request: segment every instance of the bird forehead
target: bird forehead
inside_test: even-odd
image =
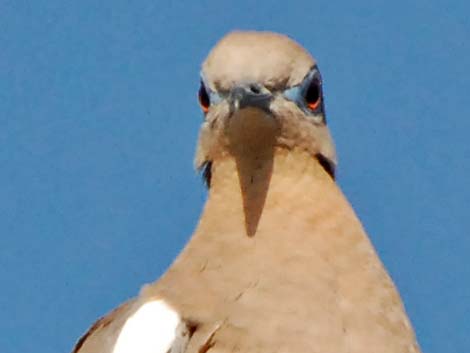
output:
[[[229,90],[236,85],[246,83],[257,83],[262,84],[269,88],[283,88],[299,84],[315,63],[313,57],[301,46],[295,41],[284,35],[268,32],[232,32],[221,39],[212,50],[203,64],[202,73],[206,83],[216,90]]]

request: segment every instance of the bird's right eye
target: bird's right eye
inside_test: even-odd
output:
[[[198,94],[199,103],[203,112],[204,112],[205,115],[208,111],[210,106],[210,97],[205,86],[203,82],[201,82],[201,83]]]

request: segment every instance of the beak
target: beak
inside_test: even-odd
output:
[[[270,114],[270,104],[273,99],[273,95],[268,89],[261,85],[255,84],[247,84],[249,85],[238,86],[233,88],[230,93],[229,98],[230,103],[231,101],[231,106],[234,111],[249,107],[257,108],[262,110]]]

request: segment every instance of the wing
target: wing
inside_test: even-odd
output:
[[[188,329],[178,313],[162,300],[151,300],[143,303],[135,300],[125,303],[96,322],[77,343],[72,353],[177,353],[184,352],[189,338]]]

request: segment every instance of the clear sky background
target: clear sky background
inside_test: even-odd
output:
[[[76,340],[96,318],[137,293],[142,284],[155,280],[172,261],[193,231],[207,193],[192,166],[194,147],[202,117],[197,101],[200,63],[217,40],[231,29],[275,30],[290,35],[309,49],[318,60],[325,84],[327,117],[339,154],[339,183],[358,213],[402,295],[424,352],[433,353],[468,352],[470,345],[470,187],[470,76],[470,6],[468,1],[240,1],[134,1],[114,0],[48,1],[0,0],[0,353],[69,352]]]

